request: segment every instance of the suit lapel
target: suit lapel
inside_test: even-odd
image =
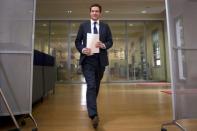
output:
[[[99,34],[101,35],[103,29],[103,25],[102,22],[98,23],[100,24],[99,27]]]
[[[87,33],[91,33],[91,23],[92,22],[88,21],[87,26]]]

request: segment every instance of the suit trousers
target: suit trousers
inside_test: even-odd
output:
[[[82,67],[82,71],[86,81],[87,85],[86,99],[87,105],[88,114],[90,118],[91,118],[96,115],[98,115],[97,108],[97,97],[99,92],[100,84],[101,81],[105,70],[105,67],[100,66],[100,64],[98,58],[94,58],[95,56],[91,57],[89,57],[83,62]]]

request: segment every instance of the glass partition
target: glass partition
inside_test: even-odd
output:
[[[127,61],[125,55],[126,57],[125,51],[126,53],[126,40],[125,23],[124,21],[116,22],[111,21],[113,22],[108,22],[108,23],[111,28],[113,39],[113,46],[109,51],[109,79],[112,81],[116,81],[127,80]]]
[[[144,22],[128,22],[127,26],[128,34],[128,60],[129,76],[129,80],[146,80],[147,78],[147,59],[145,37],[145,33]]]
[[[68,36],[67,34],[69,29],[68,27],[68,23],[64,21],[52,21],[50,25],[51,25],[49,29],[50,29],[49,47],[49,51],[51,55],[55,56],[56,60],[57,72],[57,80],[60,81],[68,81],[70,78],[70,74],[68,68],[69,68],[68,63],[69,63],[68,50],[68,45],[69,41],[68,40]]]
[[[145,23],[146,33],[147,53],[147,62],[148,66],[147,67],[148,79],[159,81],[163,81],[163,80],[167,79],[166,62],[166,48],[164,39],[163,22],[153,21],[148,21]]]
[[[34,49],[36,49],[37,50],[48,54],[49,40],[49,36],[50,30],[49,32],[50,22],[48,21],[36,21],[35,28],[35,40]]]
[[[114,45],[108,52],[109,62],[109,66],[107,66],[102,82],[120,82],[142,80],[153,80],[164,81],[166,80],[165,51],[165,47],[163,29],[163,25],[161,21],[105,21],[110,27],[112,32]],[[56,57],[57,75],[58,81],[62,82],[85,82],[79,63],[79,55],[80,55],[75,46],[75,40],[78,30],[79,26],[82,21],[61,21],[37,21],[36,24],[35,44],[35,48],[41,51],[52,55]],[[154,61],[158,63],[159,60],[160,65],[155,67]],[[157,53],[160,57],[156,56]]]
[[[79,26],[81,22],[71,22],[70,25],[70,31],[69,35],[70,39],[70,56],[71,60],[70,64],[71,68],[71,81],[76,82],[76,81],[79,82],[77,81],[81,82],[85,82],[85,80],[82,73],[81,68],[81,66],[79,64],[79,59],[80,55],[75,46],[75,41],[77,34]]]
[[[32,72],[33,64],[33,47],[34,43],[33,43],[35,16],[35,6],[36,0],[1,0],[0,5],[0,87],[9,105],[10,109],[13,113],[15,115],[27,114],[31,114],[32,108],[32,83],[33,70]],[[6,115],[10,115],[7,110],[2,98],[0,98],[0,116]]]

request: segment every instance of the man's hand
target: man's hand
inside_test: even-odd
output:
[[[88,56],[92,55],[91,50],[90,48],[83,48],[82,53],[87,55]]]
[[[103,43],[99,41],[99,42],[96,43],[96,48],[106,49],[104,48],[106,48],[104,44]]]

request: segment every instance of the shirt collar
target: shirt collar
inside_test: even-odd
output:
[[[93,21],[91,18],[91,23],[93,26],[94,22],[98,22],[97,23],[99,26],[99,20],[95,21]]]

